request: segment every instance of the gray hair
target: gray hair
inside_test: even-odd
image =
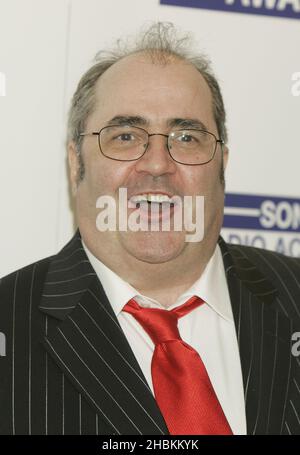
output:
[[[193,52],[190,34],[185,34],[180,36],[173,24],[169,22],[157,22],[150,26],[147,30],[143,32],[131,43],[127,40],[118,40],[115,47],[111,50],[98,52],[95,58],[95,64],[89,69],[85,73],[81,78],[72,99],[68,117],[67,136],[67,143],[72,140],[76,144],[79,160],[80,171],[79,180],[83,179],[84,173],[84,167],[81,155],[81,148],[83,137],[79,134],[84,131],[87,120],[93,112],[95,108],[96,100],[95,87],[98,80],[105,71],[121,59],[130,55],[138,53],[143,53],[149,56],[153,63],[167,64],[171,57],[178,58],[194,65],[206,81],[211,91],[213,107],[213,113],[220,139],[226,143],[228,139],[226,125],[226,115],[220,87],[211,67],[211,62],[207,56],[198,52]]]

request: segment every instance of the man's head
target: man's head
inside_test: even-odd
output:
[[[164,64],[176,57],[179,59],[193,64],[203,77],[209,86],[212,96],[212,106],[214,118],[217,126],[218,135],[226,144],[228,139],[227,135],[226,120],[226,115],[221,91],[217,80],[211,68],[210,60],[204,54],[193,52],[190,47],[191,40],[188,34],[179,37],[174,26],[170,23],[162,23],[158,22],[136,38],[133,44],[129,44],[125,39],[123,43],[120,39],[114,49],[105,51],[100,51],[96,57],[96,63],[90,68],[86,72],[79,81],[77,88],[73,96],[69,112],[67,138],[67,143],[73,140],[76,145],[79,157],[80,168],[79,179],[82,179],[84,175],[84,164],[80,154],[82,141],[81,132],[85,130],[87,119],[95,109],[97,100],[96,91],[97,81],[105,71],[117,62],[127,56],[142,52],[148,56],[155,63],[159,63]]]
[[[97,232],[96,225],[97,210],[96,202],[100,195],[110,195],[118,202],[118,188],[126,188],[129,196],[154,192],[183,197],[200,195],[205,197],[205,231],[204,246],[210,251],[215,244],[222,223],[224,194],[223,165],[227,163],[227,148],[217,143],[215,157],[208,164],[192,166],[175,162],[169,154],[164,136],[151,137],[146,152],[140,159],[133,161],[114,161],[100,153],[97,135],[79,136],[83,133],[96,132],[108,125],[126,122],[145,129],[149,134],[159,133],[167,135],[179,128],[194,128],[197,124],[223,141],[227,141],[224,106],[218,84],[211,71],[208,60],[202,56],[192,56],[186,47],[186,39],[176,39],[173,26],[159,23],[148,30],[134,48],[111,53],[98,61],[82,78],[72,100],[68,128],[68,149],[73,193],[76,199],[77,220],[82,235],[89,248],[101,259],[101,253],[107,248],[111,255],[125,260],[129,258],[154,264],[171,262],[182,256],[191,256],[202,249],[197,245],[188,245],[185,241],[185,231],[179,232]]]

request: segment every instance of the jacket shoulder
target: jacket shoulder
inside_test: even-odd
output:
[[[44,282],[50,263],[54,256],[50,256],[23,267],[5,276],[0,279],[0,314],[6,308],[7,304],[10,304],[16,293],[26,296],[30,292],[42,292]]]
[[[249,275],[254,276],[255,271],[257,284],[258,286],[262,280],[267,279],[277,294],[276,305],[287,315],[291,318],[300,323],[300,258],[290,257],[273,251],[247,246],[228,244],[228,249],[237,267],[240,267],[241,272],[246,282]]]
[[[259,267],[266,269],[276,269],[280,264],[286,268],[286,269],[290,269],[298,273],[298,277],[300,278],[300,258],[287,256],[283,254],[269,250],[261,248],[254,247],[242,245],[231,244],[227,244],[229,250],[233,257],[238,258],[246,258],[255,264]]]

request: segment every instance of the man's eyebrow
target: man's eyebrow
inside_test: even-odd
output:
[[[169,127],[172,128],[176,127],[187,129],[192,128],[199,129],[207,131],[208,130],[205,124],[201,121],[197,119],[187,118],[173,118],[175,119],[170,119],[168,122]]]
[[[107,122],[108,125],[118,125],[123,126],[121,125],[138,126],[147,126],[149,122],[144,118],[139,116],[131,116],[127,115],[123,116],[124,115],[119,115],[114,117]]]
[[[120,125],[139,126],[144,127],[149,126],[150,122],[145,118],[140,116],[120,115],[115,116],[107,122],[107,125]],[[187,118],[173,118],[167,120],[167,124],[169,128],[179,128],[184,129],[192,128],[199,129],[208,131],[206,125],[201,121],[197,119]]]

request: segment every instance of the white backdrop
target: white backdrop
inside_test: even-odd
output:
[[[134,34],[144,24],[156,20],[170,20],[184,30],[193,32],[200,49],[211,57],[213,66],[222,86],[228,117],[230,160],[226,175],[228,192],[270,195],[284,197],[300,198],[299,172],[300,166],[300,97],[292,95],[292,75],[300,70],[300,20],[267,17],[160,5],[157,0],[0,0],[0,72],[5,75],[5,96],[0,96],[0,201],[1,205],[0,276],[45,256],[56,253],[73,233],[72,217],[68,198],[65,147],[64,149],[66,114],[71,96],[82,73],[89,67],[96,52],[123,34]],[[300,246],[295,254],[300,255]],[[299,228],[296,233],[300,240]]]

